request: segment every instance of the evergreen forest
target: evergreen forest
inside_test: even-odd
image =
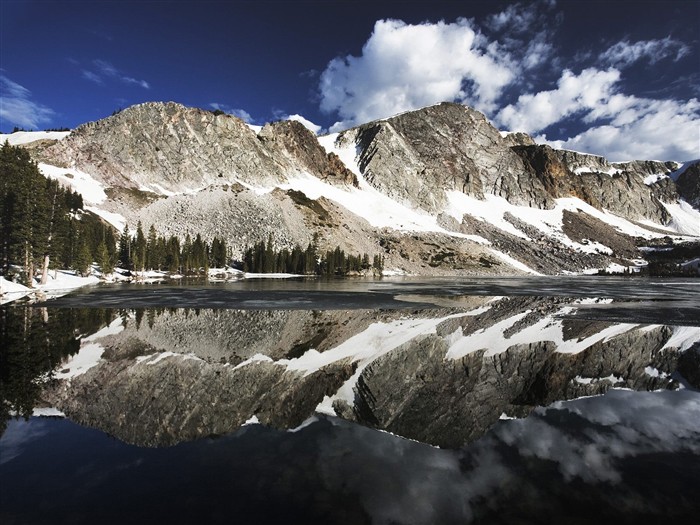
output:
[[[368,254],[347,254],[339,246],[332,250],[328,250],[324,253],[319,253],[315,239],[304,249],[298,245],[291,249],[283,248],[279,250],[275,250],[271,237],[267,242],[261,241],[246,249],[243,256],[243,270],[247,272],[260,273],[285,273],[303,275],[341,276],[366,271],[372,269],[381,274],[383,267],[383,257],[375,255],[371,263]]]
[[[4,275],[11,276],[15,272],[22,273],[22,281],[27,284],[31,283],[35,275],[45,281],[47,272],[50,268],[74,269],[80,273],[86,273],[102,246],[107,251],[116,252],[116,241],[113,228],[95,215],[84,210],[82,196],[78,193],[65,188],[57,181],[43,176],[25,148],[11,146],[6,142],[0,149],[0,229],[2,233],[0,248],[0,269]]]

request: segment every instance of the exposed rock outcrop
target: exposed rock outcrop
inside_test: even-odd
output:
[[[685,169],[678,177],[676,181],[676,185],[678,193],[683,199],[696,209],[700,209],[700,160]]]
[[[278,121],[264,126],[258,135],[260,139],[275,156],[284,156],[292,165],[305,170],[323,180],[331,183],[346,184],[357,186],[358,182],[356,177],[340,160],[335,153],[326,153],[313,133],[300,123],[296,121]]]
[[[446,203],[445,191],[458,191],[481,198],[486,193],[501,196],[514,203],[540,208],[551,206],[552,202],[539,181],[526,171],[520,158],[510,150],[509,144],[481,113],[459,104],[443,103],[368,124],[343,132],[339,140],[354,142],[359,148],[359,166],[368,182],[380,191],[394,198],[431,212],[442,211]]]
[[[138,104],[105,119],[80,126],[65,139],[46,150],[45,154],[63,163],[101,177],[102,182],[109,186],[150,189],[155,192],[159,186],[170,192],[198,189],[213,184],[241,181],[258,186],[271,185],[280,182],[289,166],[283,159],[273,157],[245,122],[231,115],[216,115],[209,111],[185,107],[175,103],[156,103]]]
[[[521,156],[528,167],[542,182],[549,195],[555,198],[574,196],[581,199],[596,208],[608,210],[616,214],[632,220],[649,219],[662,224],[669,223],[669,214],[659,199],[671,200],[674,196],[665,188],[657,187],[656,191],[643,181],[649,174],[666,175],[674,169],[676,163],[664,163],[653,161],[636,161],[628,163],[611,164],[603,157],[562,150],[555,150],[548,146],[541,146],[517,146],[512,149]]]

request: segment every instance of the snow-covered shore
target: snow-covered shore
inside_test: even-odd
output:
[[[101,279],[96,275],[91,275],[87,277],[78,276],[75,272],[63,270],[53,270],[49,272],[46,284],[36,284],[31,288],[9,280],[4,277],[0,277],[0,304],[5,304],[33,294],[41,294],[46,297],[55,297],[63,295],[78,288],[99,283]]]
[[[44,298],[58,297],[79,288],[100,283],[130,282],[143,283],[151,283],[184,278],[180,275],[168,272],[151,270],[142,272],[131,272],[118,268],[111,274],[103,275],[96,266],[93,266],[90,277],[80,277],[74,271],[62,270],[51,270],[48,275],[47,283],[43,285],[38,283],[39,278],[35,277],[35,285],[31,288],[0,276],[0,304],[6,304],[33,295]],[[267,278],[274,279],[303,277],[298,275],[288,274],[268,274],[248,273],[229,267],[223,268],[210,268],[207,275],[209,281],[219,282],[243,279],[252,279]]]

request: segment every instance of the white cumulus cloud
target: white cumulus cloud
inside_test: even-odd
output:
[[[397,20],[377,20],[372,34],[363,47],[361,57],[349,55],[332,60],[322,74],[320,80],[321,110],[338,113],[342,120],[330,129],[333,130],[446,100],[455,100],[472,105],[483,111],[492,110],[504,87],[513,81],[514,73],[505,56],[500,59],[493,55],[498,52],[472,25],[468,19],[459,19],[453,23],[438,22],[413,25]]]
[[[569,70],[565,70],[559,80],[556,89],[542,91],[538,93],[521,95],[515,104],[506,105],[497,115],[496,120],[511,131],[537,132],[569,116],[586,110],[591,111],[595,110],[607,102],[613,94],[613,87],[620,78],[620,72],[612,68],[605,71],[589,68],[576,75]]]
[[[554,147],[559,148],[598,153],[613,161],[651,159],[684,161],[700,158],[700,104],[696,98],[688,101],[664,100],[656,100],[620,95],[613,98],[623,109],[609,112],[610,122],[593,126],[581,133],[565,140],[546,141],[546,136],[537,137],[537,140],[547,142]],[[605,116],[605,108],[601,108],[599,112],[601,117]]]
[[[555,89],[520,96],[516,103],[504,107],[496,116],[496,122],[507,130],[537,133],[570,117],[575,117],[590,128],[574,136],[560,140],[548,140],[546,134],[539,135],[536,140],[548,143],[554,147],[589,152],[603,155],[613,162],[636,159],[651,159],[684,161],[700,157],[698,141],[700,132],[700,105],[696,99],[681,101],[671,99],[659,100],[628,95],[619,92],[620,71],[614,68],[603,70],[588,68],[577,75],[567,70],[563,72]]]
[[[11,80],[4,75],[0,74],[0,118],[3,120],[18,126],[31,129],[35,129],[43,124],[51,122],[55,112],[51,109],[31,99],[31,92],[27,89],[19,84]]]

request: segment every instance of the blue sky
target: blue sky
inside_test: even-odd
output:
[[[145,101],[158,100],[229,112],[257,124],[301,114],[315,130],[336,130],[447,99],[479,108],[500,129],[521,130],[557,146],[603,154],[614,160],[645,158],[687,160],[700,157],[700,1],[646,1],[546,0],[522,3],[491,1],[269,1],[60,1],[0,0],[0,130],[7,132],[16,126],[28,129],[67,127],[109,116],[114,110]]]

